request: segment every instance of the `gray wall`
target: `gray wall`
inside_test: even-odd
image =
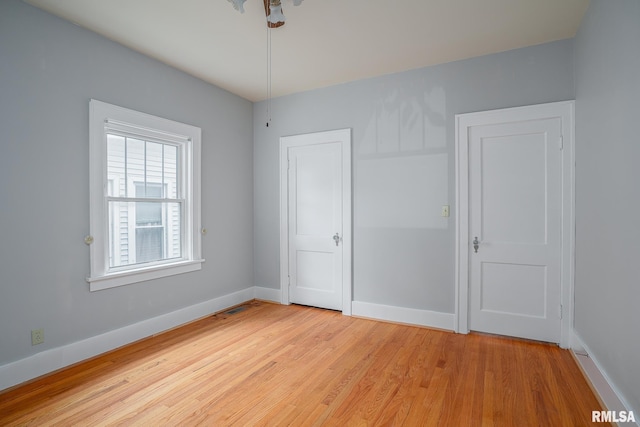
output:
[[[273,120],[269,128],[265,126],[267,101],[254,105],[254,223],[255,233],[254,266],[256,285],[279,289],[279,187],[278,154],[280,136],[342,128],[353,128],[354,264],[354,300],[366,302],[449,313],[454,312],[454,264],[455,220],[453,214],[448,220],[440,216],[441,206],[449,204],[454,212],[454,115],[460,113],[573,99],[573,40],[567,40],[536,46],[292,95],[272,100],[271,111]]]
[[[0,243],[0,365],[184,307],[253,286],[252,115],[252,103],[16,0],[1,0],[0,5]],[[89,233],[89,144],[88,115],[91,98],[202,127],[202,219],[209,232],[203,239],[203,253],[206,261],[201,271],[93,293],[88,291],[89,251],[82,238]],[[45,343],[33,348],[30,342],[30,329],[45,328]]]
[[[593,1],[575,42],[575,75],[573,41],[562,41],[273,99],[271,127],[265,128],[266,103],[251,103],[16,0],[0,1],[0,298],[0,365],[251,286],[279,287],[278,144],[279,136],[347,127],[354,129],[354,300],[453,313],[453,270],[454,218],[439,217],[441,204],[454,204],[454,114],[577,98],[577,191],[576,330],[636,411],[640,409],[640,366],[635,355],[640,354],[638,300],[640,213],[639,172],[640,144],[632,126],[640,115],[640,49],[640,4],[637,0]],[[88,249],[81,240],[88,232],[88,100],[92,98],[199,126],[203,129],[203,225],[210,229],[202,244],[206,263],[200,272],[91,293],[84,278],[89,272]],[[31,347],[29,330],[45,327],[46,344]]]
[[[635,411],[637,419],[640,410],[640,281],[640,173],[640,145],[639,132],[635,127],[640,117],[640,2],[636,0],[592,1],[576,38],[576,187],[576,227],[575,329]]]

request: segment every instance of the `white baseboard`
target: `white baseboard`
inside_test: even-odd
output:
[[[580,366],[590,382],[594,390],[599,396],[601,401],[607,410],[617,412],[624,411],[627,413],[633,410],[628,404],[623,396],[608,376],[605,371],[584,342],[574,329],[572,340],[572,349]],[[640,426],[638,418],[636,422],[616,423],[620,426]],[[634,411],[635,417],[639,417],[640,411]]]
[[[44,351],[14,362],[0,366],[0,391],[38,377],[145,338],[154,335],[251,300],[256,299],[280,303],[281,291],[277,289],[255,286],[149,319],[73,343]],[[454,314],[406,308],[354,301],[352,305],[352,315],[362,317],[448,330],[454,330]]]
[[[79,362],[136,341],[215,313],[253,299],[256,292],[254,286],[246,289],[216,298],[146,320],[60,347],[50,349],[14,362],[0,366],[0,391]]]
[[[454,331],[454,314],[392,306],[371,303],[358,301],[352,301],[352,315],[354,316],[394,322]]]
[[[264,287],[257,286],[253,289],[255,289],[255,299],[272,302],[279,303],[281,302],[281,290],[279,289],[268,288]]]

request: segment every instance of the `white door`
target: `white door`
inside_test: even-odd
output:
[[[343,299],[347,293],[347,303],[350,309],[350,245],[345,245],[350,239],[350,194],[345,194],[345,185],[350,183],[348,166],[350,162],[345,161],[345,147],[350,147],[345,138],[350,138],[350,131],[346,130],[285,137],[281,139],[281,149],[286,158],[286,200],[287,270],[288,302],[344,311]],[[349,286],[348,292],[343,288]]]
[[[552,118],[474,127],[470,129],[470,235],[473,239],[469,246],[471,271],[470,292],[470,328],[475,330],[559,343],[560,331],[561,190],[561,151],[560,147],[561,125],[559,118]]]
[[[464,241],[460,241],[460,252],[466,252],[460,258],[467,261],[467,268],[458,271],[468,274],[468,328],[472,330],[544,341],[561,343],[562,326],[563,278],[567,269],[563,248],[569,245],[563,213],[569,205],[562,197],[566,182],[563,132],[568,128],[567,118],[572,115],[549,114],[549,107],[534,106],[493,112],[480,116],[458,118],[458,131],[463,133],[458,162],[466,160],[466,172],[461,175],[466,182],[468,193],[462,192],[461,204],[468,212],[460,212]],[[572,107],[572,103],[560,107]]]

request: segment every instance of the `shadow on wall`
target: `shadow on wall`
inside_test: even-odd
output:
[[[420,81],[383,90],[380,99],[374,101],[373,111],[362,133],[359,139],[354,139],[356,200],[355,207],[355,222],[359,228],[448,229],[448,219],[441,216],[441,207],[448,204],[448,156],[446,132],[446,97],[443,87],[428,88],[424,82]]]

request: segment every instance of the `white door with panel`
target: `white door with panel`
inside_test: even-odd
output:
[[[286,179],[286,208],[287,260],[288,302],[338,310],[343,310],[344,291],[346,271],[350,275],[350,252],[345,246],[345,240],[350,240],[350,194],[345,195],[345,184],[351,181],[344,177],[350,172],[344,170],[346,163],[344,158],[345,144],[344,138],[350,135],[350,130],[282,137],[281,148],[287,168]],[[350,287],[350,280],[345,284]]]
[[[493,118],[484,123],[480,121],[465,128],[468,160],[468,223],[467,250],[469,287],[468,302],[468,327],[472,330],[557,343],[561,337],[563,259],[563,124],[561,117],[530,116],[524,107],[501,122]]]

